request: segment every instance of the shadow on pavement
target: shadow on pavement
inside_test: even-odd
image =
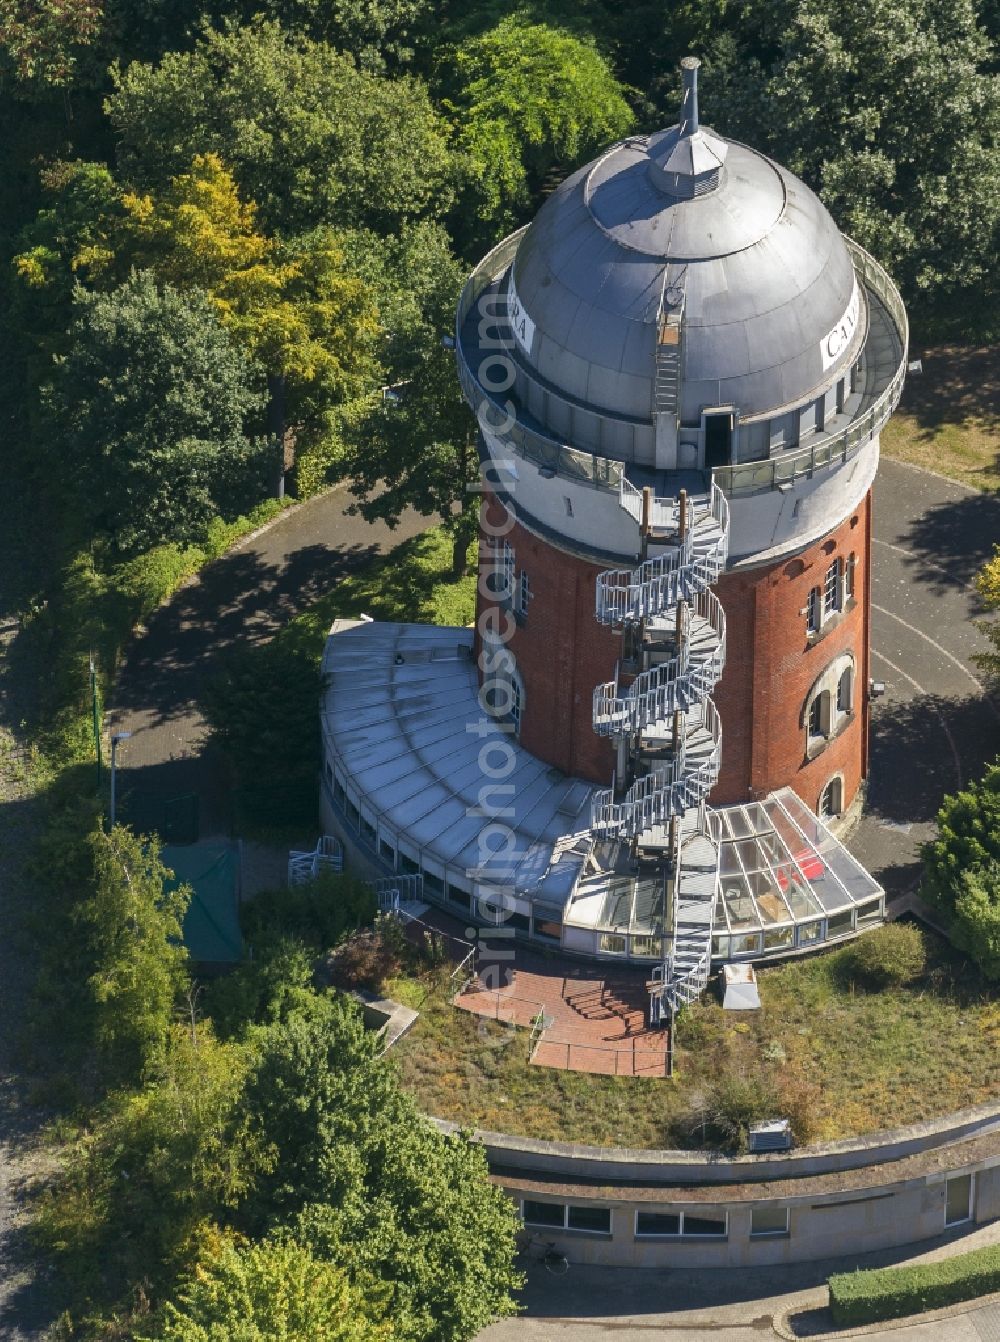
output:
[[[1000,497],[983,494],[968,494],[958,499],[933,505],[911,522],[898,543],[913,552],[913,557],[904,561],[914,580],[928,585],[937,593],[952,590],[955,582],[971,584],[984,563],[992,557],[996,543],[1000,540]],[[971,613],[976,613],[979,603],[974,601]]]

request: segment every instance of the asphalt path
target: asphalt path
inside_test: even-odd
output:
[[[914,890],[920,880],[919,846],[934,834],[934,820],[943,798],[977,778],[1000,751],[1000,708],[986,690],[971,655],[990,646],[973,622],[981,613],[972,582],[1000,538],[1000,501],[906,464],[882,460],[874,490],[872,577],[872,678],[886,683],[887,693],[873,705],[869,788],[865,815],[847,842],[894,898]]]

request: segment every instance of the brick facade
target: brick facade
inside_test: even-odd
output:
[[[814,810],[830,777],[842,776],[844,809],[850,805],[867,770],[870,493],[855,512],[826,537],[792,558],[765,567],[724,575],[716,589],[728,617],[727,667],[714,695],[723,723],[722,773],[710,799],[717,804],[745,801],[788,784]],[[528,751],[563,771],[599,783],[609,783],[615,766],[612,743],[596,736],[592,726],[592,692],[596,684],[613,678],[622,647],[620,633],[598,625],[594,616],[595,580],[602,566],[568,554],[514,523],[505,536],[514,553],[515,581],[525,571],[530,593],[526,616],[513,627],[509,643],[525,686],[520,741]],[[810,690],[827,666],[847,652],[854,656],[854,707],[849,719],[821,749],[808,759],[805,709]],[[837,558],[854,560],[854,597],[811,638],[805,614],[810,588],[822,587],[828,567]],[[488,494],[485,501],[488,530],[503,530],[504,509]],[[495,552],[485,537],[481,544],[480,574],[491,571]],[[479,617],[493,603],[480,578]]]
[[[515,581],[523,570],[527,575],[530,593],[526,617],[515,627],[507,645],[516,659],[525,689],[519,740],[526,750],[566,773],[607,785],[612,779],[615,755],[612,743],[595,735],[592,724],[593,689],[597,684],[613,678],[622,645],[621,635],[595,622],[595,578],[606,566],[590,563],[558,549],[515,523],[505,538],[514,552]],[[478,617],[490,603],[481,577],[492,568],[494,552],[485,537],[481,542]],[[504,513],[494,496],[485,495],[486,520],[499,530]],[[477,618],[477,657],[480,649],[480,624]]]
[[[711,801],[720,804],[743,801],[789,784],[813,810],[831,776],[842,775],[844,809],[851,804],[867,769],[868,698],[868,636],[870,589],[870,493],[855,512],[831,533],[796,556],[773,565],[723,576],[716,589],[727,616],[727,667],[714,695],[723,723],[723,768]],[[853,654],[855,671],[854,707],[850,720],[812,759],[807,758],[806,702],[811,688],[831,663],[845,653]],[[811,588],[822,587],[827,570],[836,557],[846,561],[854,557],[854,596],[845,609],[825,624],[819,634],[809,637],[805,612]]]

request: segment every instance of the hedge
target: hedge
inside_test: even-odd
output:
[[[1000,1245],[992,1245],[943,1260],[919,1265],[859,1271],[831,1276],[828,1281],[831,1313],[838,1327],[851,1327],[932,1310],[1000,1291]]]

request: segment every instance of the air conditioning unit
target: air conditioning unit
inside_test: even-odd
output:
[[[763,1122],[751,1125],[749,1130],[748,1147],[750,1153],[764,1153],[789,1150],[792,1145],[792,1137],[789,1119],[782,1119]]]

